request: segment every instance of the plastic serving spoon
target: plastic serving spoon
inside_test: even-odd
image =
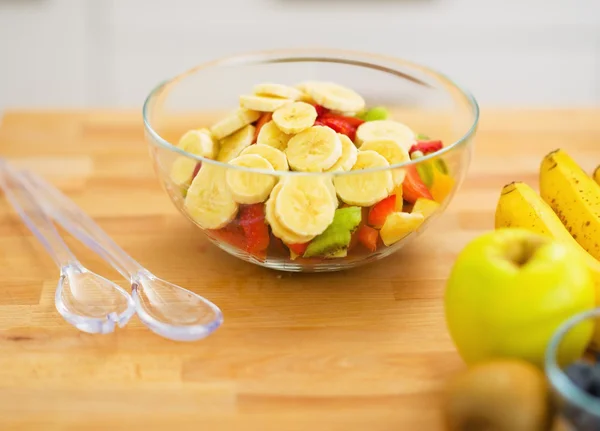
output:
[[[132,297],[118,285],[85,268],[76,258],[62,239],[52,222],[21,183],[14,178],[12,168],[4,161],[0,159],[0,185],[4,191],[7,199],[12,205],[25,224],[45,248],[60,269],[60,274],[55,296],[55,307],[65,320],[80,330],[89,333],[112,333],[116,325],[123,327],[135,312],[135,306]]]
[[[46,213],[73,235],[106,260],[123,276],[130,281],[132,288],[132,295],[137,313],[143,323],[154,332],[166,338],[179,341],[193,341],[206,337],[216,330],[223,322],[222,312],[216,305],[201,296],[181,287],[157,277],[138,263],[116,244],[96,223],[68,198],[39,176],[29,172],[22,171],[16,174],[26,188],[39,199]]]

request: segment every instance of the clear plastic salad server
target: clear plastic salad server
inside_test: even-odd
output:
[[[7,198],[25,224],[46,249],[60,269],[60,274],[55,296],[55,306],[65,320],[80,330],[89,333],[112,333],[116,325],[123,327],[136,311],[132,297],[118,285],[88,270],[77,260],[63,240],[53,224],[32,196],[14,176],[15,171],[4,161],[0,158],[0,184]]]
[[[46,213],[73,235],[105,259],[127,279],[131,282],[133,298],[138,316],[147,327],[159,335],[176,341],[193,341],[206,337],[216,330],[223,322],[222,312],[215,304],[195,293],[157,277],[139,264],[113,241],[95,222],[68,198],[38,175],[28,172],[20,172],[19,174],[25,186],[39,199]]]

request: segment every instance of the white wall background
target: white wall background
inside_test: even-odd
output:
[[[359,49],[405,57],[441,69],[470,89],[483,105],[523,106],[600,106],[600,0],[202,0],[0,0],[0,109],[12,107],[139,107],[148,91],[159,81],[201,62],[225,55],[250,50],[287,47],[318,46]]]

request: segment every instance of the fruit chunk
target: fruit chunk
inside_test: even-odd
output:
[[[261,144],[270,146],[282,151],[287,147],[289,141],[292,136],[285,133],[280,130],[277,126],[274,121],[269,121],[263,126],[258,134],[257,140],[257,144]]]
[[[368,141],[386,139],[391,139],[395,141],[408,151],[415,142],[415,136],[413,131],[407,126],[399,122],[391,120],[378,120],[376,121],[366,122],[357,128],[356,135],[356,140],[359,146]]]
[[[347,124],[353,128],[357,128],[358,127],[365,122],[365,121],[357,117],[348,116],[334,113],[330,112],[325,112],[317,118],[321,120],[329,119],[336,120],[343,122]]]
[[[297,134],[307,129],[313,125],[317,117],[317,113],[313,105],[303,102],[293,102],[287,104],[276,110],[273,114],[273,120],[279,129],[286,134]]]
[[[318,126],[313,126],[299,133],[291,138],[285,151],[289,164],[291,168],[298,171],[315,172],[321,172],[331,168],[342,155],[342,144],[337,133],[328,127]]]
[[[292,102],[288,99],[281,98],[264,96],[254,95],[243,95],[239,97],[240,106],[243,108],[256,111],[265,112],[272,112],[283,106],[287,103]]]
[[[387,217],[392,213],[396,211],[396,195],[391,195],[376,204],[370,209],[368,217],[368,224],[373,227],[379,229],[383,226]]]
[[[265,202],[276,182],[276,177],[269,174],[250,172],[233,168],[227,169],[225,180],[235,201],[242,204],[251,204]],[[274,168],[267,160],[260,156],[255,154],[241,155],[229,162],[233,166],[237,166],[247,168],[252,168],[270,171],[274,172]]]
[[[366,206],[371,206],[387,197],[390,191],[394,189],[392,174],[389,169],[383,169],[379,171],[362,174],[342,175],[334,177],[333,181],[338,195],[344,202],[351,205]],[[351,171],[356,171],[373,168],[385,168],[390,166],[385,158],[375,151],[358,151],[357,160]]]
[[[276,171],[288,171],[289,168],[285,154],[281,151],[273,147],[267,145],[261,144],[257,144],[248,147],[243,150],[240,155],[253,154],[259,155],[268,161]]]
[[[256,122],[254,138],[253,143],[256,143],[258,139],[260,132],[264,125],[270,122],[272,118],[272,114],[271,112],[267,112],[262,114],[260,118]]]
[[[562,244],[548,237],[521,228],[504,228],[485,233],[470,242],[460,253],[455,262],[446,286],[445,298],[446,322],[453,341],[463,360],[469,365],[500,357],[511,357],[526,360],[538,366],[543,366],[548,343],[559,327],[570,317],[593,308],[595,300],[594,286],[589,271],[578,255]],[[594,321],[586,321],[581,323],[568,332],[558,351],[557,358],[558,364],[566,364],[580,357],[588,346],[593,333]]]
[[[440,205],[438,202],[428,199],[423,198],[419,198],[415,203],[412,210],[412,213],[419,213],[423,215],[425,219],[429,218],[433,214],[439,209]]]
[[[424,220],[424,216],[419,213],[414,213],[394,212],[389,215],[380,231],[380,235],[385,245],[389,246],[397,242],[418,229]]]
[[[221,140],[220,150],[216,160],[223,162],[228,162],[240,155],[241,151],[252,144],[256,128],[252,125],[247,125],[238,131]]]
[[[287,244],[302,244],[307,243],[316,235],[300,235],[290,230],[281,223],[275,211],[275,205],[278,200],[280,192],[283,186],[283,182],[279,182],[273,189],[270,196],[265,205],[265,215],[267,222],[271,227],[273,235],[280,239]]]
[[[373,107],[368,110],[360,115],[358,117],[368,122],[368,121],[387,120],[390,116],[389,111],[384,107]]]
[[[210,129],[211,133],[216,139],[220,140],[230,135],[248,125],[258,120],[261,114],[260,112],[240,108],[215,124]]]
[[[191,130],[185,133],[180,139],[177,146],[185,151],[195,155],[207,158],[214,159],[218,152],[218,144],[213,138],[209,130],[207,129],[201,129],[197,130]]]
[[[265,209],[263,204],[254,204],[241,206],[239,212],[239,223],[244,233],[246,246],[246,251],[253,254],[263,254],[269,246],[270,237],[268,227],[265,220]]]
[[[303,255],[309,245],[308,241],[307,243],[291,244],[286,244],[287,247],[298,256],[299,256]]]
[[[426,141],[420,140],[410,148],[409,153],[413,153],[415,151],[421,151],[425,155],[441,150],[443,148],[443,144],[441,140],[430,140]]]
[[[390,165],[393,165],[410,161],[410,157],[408,153],[399,143],[394,140],[388,139],[381,139],[364,142],[360,149],[361,151],[372,150],[380,154],[387,160]],[[392,172],[392,176],[394,181],[394,185],[400,185],[404,180],[406,174],[404,169],[400,168],[395,168]]]
[[[329,187],[321,177],[295,176],[285,180],[275,203],[275,213],[281,224],[291,231],[302,236],[315,236],[320,234],[333,222],[337,201],[332,195]]]
[[[255,94],[267,96],[272,97],[276,97],[293,100],[297,100],[302,98],[303,94],[301,91],[293,87],[288,86],[280,84],[272,83],[262,83],[255,86],[253,90]]]
[[[315,123],[316,124],[321,126],[325,126],[329,127],[338,133],[347,136],[350,140],[354,141],[356,132],[356,127],[345,121],[339,118],[334,117],[322,116],[317,119]]]
[[[205,230],[206,234],[212,239],[217,241],[226,243],[237,248],[241,250],[246,250],[246,240],[245,235],[240,225],[236,223],[230,223],[222,228],[213,230],[209,229]]]
[[[447,431],[487,430],[502,431],[546,431],[550,429],[554,416],[549,388],[544,374],[539,369],[525,361],[506,359],[499,359],[467,369],[455,377],[448,383],[444,396],[444,414]]]
[[[429,190],[434,200],[441,203],[448,197],[454,188],[455,184],[455,180],[450,175],[442,173],[438,168],[434,167],[433,172],[433,181],[431,186]],[[438,166],[435,163],[434,166]]]
[[[365,102],[363,98],[353,90],[338,84],[330,82],[313,82],[305,83],[305,90],[316,103],[328,109],[343,112],[357,112],[363,110],[365,106]]]
[[[354,165],[357,161],[358,151],[356,147],[349,137],[343,134],[338,134],[338,136],[342,145],[342,153],[339,159],[335,162],[333,166],[328,169],[327,168],[327,172],[346,171],[350,170]]]
[[[357,228],[361,221],[361,207],[347,207],[336,210],[332,223],[328,226],[326,230],[312,240],[304,253],[303,257],[326,256],[333,255],[342,250],[347,248],[351,240],[351,234]]]
[[[379,231],[367,225],[363,225],[357,230],[358,240],[368,251],[374,252],[377,250],[377,246],[379,235]]]
[[[186,211],[190,218],[198,224],[201,228],[208,229],[219,229],[230,223],[236,217],[238,210],[238,205],[235,201],[225,181],[225,169],[217,166],[211,165],[204,163],[188,190],[184,203]]]
[[[414,204],[420,198],[424,198],[432,200],[434,199],[431,193],[421,179],[414,165],[406,166],[406,175],[402,185],[403,189],[403,197],[406,201]]]
[[[600,260],[600,185],[593,181],[569,155],[564,150],[560,149],[547,154],[542,161],[540,172],[540,193],[543,199],[548,203],[577,242],[596,259]]]

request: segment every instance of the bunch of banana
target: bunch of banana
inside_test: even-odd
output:
[[[563,150],[559,149],[545,156],[540,166],[540,194],[536,193],[531,187],[522,182],[516,182],[506,185],[503,189],[496,209],[495,220],[495,227],[519,227],[552,237],[571,248],[588,266],[596,284],[597,304],[600,305],[600,184],[597,170],[595,174],[596,182]],[[595,339],[597,344],[600,340],[600,330]]]

